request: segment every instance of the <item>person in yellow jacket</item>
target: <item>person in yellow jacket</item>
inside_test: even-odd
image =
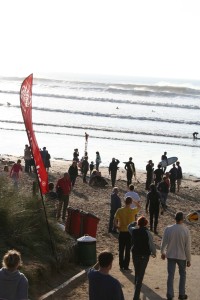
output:
[[[128,229],[128,225],[133,222],[136,221],[136,217],[141,207],[139,202],[138,202],[134,200],[130,197],[126,197],[125,202],[125,206],[121,208],[119,208],[115,214],[114,219],[114,227],[118,229],[119,231],[119,262],[120,270],[123,271],[130,270],[129,267],[130,258],[131,240],[131,236],[129,233]],[[132,203],[134,203],[136,207],[132,208],[130,207]]]

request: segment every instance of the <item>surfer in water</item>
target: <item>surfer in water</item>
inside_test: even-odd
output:
[[[163,161],[167,161],[166,162],[168,165],[167,152],[163,152],[165,153],[161,156],[161,160]],[[167,166],[165,167],[163,167],[163,172],[165,173]]]
[[[193,135],[193,139],[197,139],[198,132],[194,132]]]

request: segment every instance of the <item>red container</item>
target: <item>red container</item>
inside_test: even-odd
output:
[[[95,238],[96,236],[97,230],[97,226],[98,224],[100,219],[94,215],[93,214],[81,212],[82,216],[82,234],[86,234],[90,236]]]
[[[66,230],[67,232],[75,237],[80,237],[81,235],[81,215],[79,210],[68,207],[67,212],[68,210],[68,216],[66,224]]]

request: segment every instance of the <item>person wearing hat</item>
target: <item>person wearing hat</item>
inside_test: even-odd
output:
[[[167,299],[172,300],[174,296],[174,289],[173,285],[176,266],[176,264],[178,265],[180,278],[179,281],[179,298],[177,299],[183,300],[189,297],[185,294],[186,274],[186,266],[189,267],[191,266],[191,239],[189,230],[184,224],[184,219],[183,212],[176,212],[175,219],[176,223],[165,228],[163,236],[161,243],[161,257],[164,261],[167,257],[167,268],[168,272],[167,287]]]
[[[133,263],[135,270],[135,288],[133,300],[139,300],[142,283],[146,268],[148,264],[150,255],[152,255],[155,259],[156,255],[156,248],[153,241],[153,238],[147,227],[148,221],[144,216],[141,216],[138,220],[137,222],[130,223],[128,226],[128,230],[132,238],[132,249],[131,247],[132,253]]]
[[[109,165],[109,175],[111,175],[112,187],[114,187],[115,186],[116,178],[118,167],[118,165],[120,161],[118,159],[112,158],[112,160],[110,164]]]

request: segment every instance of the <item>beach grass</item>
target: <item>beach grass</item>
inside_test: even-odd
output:
[[[0,252],[1,258],[10,249],[15,249],[21,252],[24,263],[21,270],[28,277],[30,288],[29,295],[33,298],[42,282],[47,280],[48,276],[55,274],[62,269],[66,269],[68,264],[74,260],[74,254],[73,250],[75,246],[75,241],[65,231],[61,230],[52,215],[53,207],[51,204],[47,205],[45,204],[46,215],[45,216],[43,203],[38,195],[34,196],[27,191],[27,193],[22,193],[15,190],[7,178],[1,177],[0,182]]]

